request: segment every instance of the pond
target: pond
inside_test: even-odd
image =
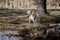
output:
[[[4,32],[0,32],[0,40],[23,40],[23,38],[19,36],[20,37],[17,36],[13,36],[9,37],[5,34],[7,34],[11,33],[12,34],[16,31],[2,31]]]

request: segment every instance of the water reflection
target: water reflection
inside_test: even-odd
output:
[[[23,40],[22,37],[18,37],[14,36],[9,37],[5,34],[12,33],[15,31],[2,31],[4,32],[0,32],[0,40]]]
[[[13,37],[13,36],[9,38],[8,36],[0,36],[0,40],[22,40],[22,38],[20,37]]]

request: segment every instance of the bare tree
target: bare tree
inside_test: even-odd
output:
[[[39,13],[40,17],[41,17],[45,16],[46,12],[46,0],[35,0],[35,1],[37,4],[37,13]]]
[[[0,0],[1,8],[5,7],[5,2],[7,1],[3,0]]]

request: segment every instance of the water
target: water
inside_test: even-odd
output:
[[[11,36],[10,38],[4,34],[12,33],[11,34],[15,32],[16,31],[2,31],[4,32],[0,32],[0,40],[23,40],[23,38],[21,37]]]
[[[8,36],[0,36],[0,40],[24,40],[20,37],[13,37],[13,36],[9,38]]]

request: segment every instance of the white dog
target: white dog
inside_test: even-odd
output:
[[[34,23],[34,15],[33,17],[34,12],[30,13],[32,12],[28,11],[27,12],[29,19],[29,25],[31,21]]]

